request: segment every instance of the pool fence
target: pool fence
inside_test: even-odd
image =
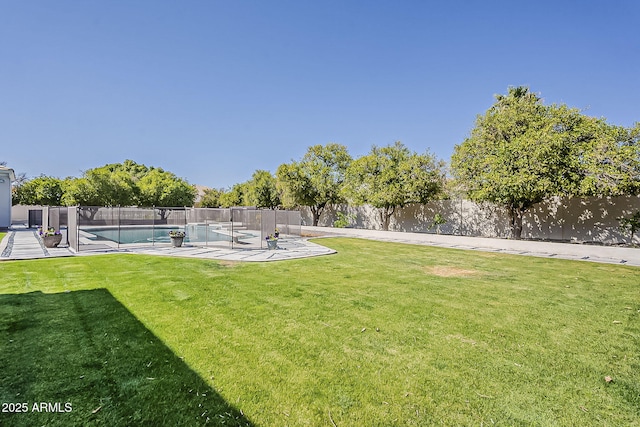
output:
[[[237,249],[266,249],[268,245],[267,237],[278,234],[279,240],[298,239],[301,235],[301,216],[299,211],[259,209],[248,207],[220,208],[162,207],[141,208],[135,207],[98,207],[94,206],[50,207],[37,207],[42,213],[42,228],[52,227],[63,232],[63,242],[67,242],[70,248],[77,252],[96,250],[120,249],[136,246],[171,245],[169,231],[184,232],[184,244],[190,246],[215,247]]]

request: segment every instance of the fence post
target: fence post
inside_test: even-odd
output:
[[[460,199],[460,207],[459,216],[460,220],[459,231],[459,235],[462,236],[463,236],[463,201],[461,197]]]
[[[155,205],[153,205],[152,208],[152,246],[155,246]]]
[[[77,251],[78,252],[80,252],[80,248],[79,235],[80,226],[79,222],[80,212],[79,206],[80,205],[76,206],[74,210],[75,226],[75,240]]]
[[[121,213],[120,206],[118,203],[117,208],[117,216],[118,236],[118,249],[120,248],[121,236]]]
[[[233,244],[234,230],[234,210],[231,206],[230,210],[230,214],[231,230],[231,249],[233,249],[234,248]]]

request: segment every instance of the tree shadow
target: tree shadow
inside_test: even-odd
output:
[[[34,293],[0,295],[0,404],[0,426],[63,425],[97,425],[120,426],[143,425],[195,425],[253,426],[252,422],[240,411],[227,402],[105,289],[52,294]]]
[[[530,238],[598,244],[619,245],[630,245],[634,243],[632,236],[620,227],[620,217],[630,217],[640,206],[640,199],[635,196],[618,196],[616,197],[586,198],[562,198],[556,197],[544,203],[540,203],[532,207],[525,217],[526,233]]]

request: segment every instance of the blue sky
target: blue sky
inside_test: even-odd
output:
[[[0,160],[26,175],[79,176],[83,170],[129,159],[169,170],[193,184],[224,188],[248,180],[257,168],[274,172],[281,163],[301,158],[309,145],[337,142],[346,145],[354,158],[367,153],[373,144],[386,145],[400,140],[417,153],[429,150],[445,161],[472,130],[476,116],[491,107],[495,94],[506,93],[509,86],[527,85],[548,103],[564,103],[617,125],[630,126],[640,119],[640,34],[637,29],[640,7],[638,0],[618,1],[365,1],[125,0],[32,0],[26,1],[0,0]]]

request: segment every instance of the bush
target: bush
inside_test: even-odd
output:
[[[334,221],[333,226],[333,227],[338,228],[345,228],[351,225],[352,221],[354,221],[356,217],[355,215],[351,215],[345,214],[341,212],[337,212],[337,215],[338,219]]]
[[[630,239],[633,244],[633,237],[636,232],[640,229],[640,210],[634,213],[634,214],[627,218],[623,217],[619,218],[620,224],[620,229],[624,231],[629,230],[630,232]]]

